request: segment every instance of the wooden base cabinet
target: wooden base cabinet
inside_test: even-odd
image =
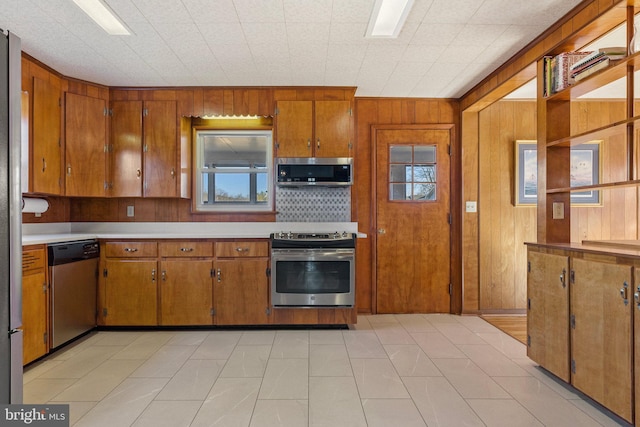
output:
[[[269,266],[268,249],[268,242],[257,242],[240,241],[236,242],[217,242],[215,246],[216,259],[215,264],[214,292],[215,324],[220,325],[257,325],[270,323],[269,286],[267,271]]]
[[[632,421],[632,383],[633,379],[631,318],[633,305],[632,270],[630,266],[573,258],[572,265],[574,279],[571,286],[572,385],[628,421]]]
[[[569,256],[535,252],[529,252],[528,256],[527,317],[527,356],[566,382],[570,382],[569,331],[569,293],[568,278]]]
[[[213,247],[211,242],[159,242],[159,252],[161,257],[160,266],[159,298],[160,302],[159,325],[213,325]]]
[[[158,300],[157,283],[158,277],[157,242],[109,242],[104,245],[101,263],[99,283],[99,305],[98,320],[100,325],[107,326],[154,326],[158,324]]]
[[[48,336],[48,314],[49,298],[46,269],[46,247],[42,245],[36,245],[23,248],[22,271],[23,276],[22,285],[22,302],[23,352],[23,364],[25,365],[48,353],[49,349]]]

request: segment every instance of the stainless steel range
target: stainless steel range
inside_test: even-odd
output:
[[[322,233],[302,233],[280,232],[271,234],[271,298],[273,307],[353,307],[355,302],[355,234],[344,232]]]

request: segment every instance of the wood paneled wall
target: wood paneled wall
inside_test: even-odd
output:
[[[357,256],[358,261],[356,277],[357,285],[357,304],[359,313],[371,313],[374,306],[372,299],[372,273],[371,269],[374,264],[371,234],[376,233],[375,226],[371,221],[372,203],[372,184],[371,167],[372,163],[371,126],[381,124],[454,124],[458,135],[460,115],[458,102],[454,100],[438,99],[356,98],[355,105],[356,143],[355,153],[356,161],[354,184],[352,191],[352,220],[358,222],[359,230],[369,236],[365,239],[358,239]],[[459,204],[459,165],[460,153],[458,141],[454,141],[452,146],[454,155],[452,159],[452,204]],[[459,263],[458,251],[452,258],[452,262]],[[461,283],[459,276],[451,281]],[[455,247],[459,239],[454,237],[453,241]],[[462,271],[456,265],[453,271]]]
[[[465,312],[481,311],[485,312],[526,309],[526,249],[523,242],[536,241],[536,207],[514,206],[514,164],[515,160],[514,141],[521,139],[536,140],[536,103],[523,101],[500,101],[480,111],[478,121],[477,166],[463,168],[463,180],[466,188],[473,188],[473,183],[477,181],[478,207],[478,229],[464,229],[463,242],[478,235],[478,248],[477,283],[466,278],[474,277],[473,272],[465,273]],[[622,188],[601,191],[602,204],[598,206],[571,206],[571,240],[577,242],[587,239],[638,239],[638,200],[636,188]],[[576,102],[571,107],[573,134],[595,128],[625,116],[625,103],[607,100]],[[601,143],[601,178],[603,182],[623,180],[626,169],[625,145],[621,138],[609,138]],[[465,152],[473,153],[473,146],[465,147]]]

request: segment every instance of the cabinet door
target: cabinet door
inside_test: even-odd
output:
[[[144,151],[143,169],[144,188],[143,193],[145,197],[178,197],[177,175],[179,166],[178,161],[178,145],[176,101],[145,101],[144,106],[143,130],[144,140],[143,152]]]
[[[157,262],[153,260],[105,260],[101,282],[103,306],[100,311],[99,316],[102,320],[102,325],[113,326],[148,326],[157,325],[157,291],[156,280]]]
[[[267,258],[254,258],[252,259],[231,259],[219,260],[215,261],[216,277],[214,281],[214,292],[215,322],[219,325],[253,325],[269,323],[268,308],[268,279],[265,273],[269,263]]]
[[[634,379],[635,401],[635,425],[640,427],[640,337],[638,333],[640,330],[640,268],[634,268],[634,302],[632,305],[634,324],[634,373],[635,377]]]
[[[46,354],[48,350],[47,330],[48,326],[47,317],[47,308],[48,304],[45,274],[44,269],[39,272],[23,276],[22,287],[22,310],[23,314],[22,323],[24,333],[23,338],[23,364],[26,364]]]
[[[313,101],[277,101],[277,118],[276,153],[277,157],[309,157],[313,155]]]
[[[533,360],[566,382],[570,382],[569,333],[569,290],[567,273],[569,266],[569,260],[567,256],[533,252],[528,252],[527,297],[528,295],[527,330],[528,340],[527,355]]]
[[[577,388],[625,419],[631,422],[632,394],[632,348],[631,315],[633,295],[630,266],[611,264],[589,260],[573,259],[572,263],[575,281],[571,286],[571,313],[574,318],[572,330],[572,384]]]
[[[33,109],[32,126],[33,138],[30,156],[31,185],[30,192],[58,195],[63,194],[61,174],[62,159],[61,136],[61,94],[60,87],[47,81],[33,78]]]
[[[160,298],[160,325],[212,325],[213,291],[212,285],[213,281],[211,275],[213,265],[212,260],[163,259],[161,263]]]
[[[111,122],[111,141],[112,145],[111,164],[112,197],[142,197],[142,101],[112,101],[111,106],[112,111]]]
[[[90,97],[67,93],[65,100],[65,184],[67,196],[75,196],[98,197],[105,196],[106,176],[106,156],[105,152],[106,138],[106,105],[104,100]]]
[[[350,157],[351,124],[351,105],[350,101],[315,101],[315,124],[314,157]]]

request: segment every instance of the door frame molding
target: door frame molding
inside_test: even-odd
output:
[[[456,177],[460,176],[460,163],[459,146],[455,130],[455,124],[450,123],[446,124],[372,124],[370,129],[371,141],[371,218],[369,234],[371,235],[371,278],[372,282],[371,291],[371,308],[372,314],[377,314],[377,172],[377,163],[378,143],[377,132],[385,130],[445,130],[450,132],[450,189],[449,212],[451,217],[450,238],[450,279],[452,286],[452,291],[450,295],[450,313],[460,314],[462,306],[461,262],[460,241],[461,234],[460,207],[460,180]]]

